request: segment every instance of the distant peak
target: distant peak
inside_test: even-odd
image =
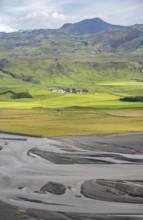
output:
[[[59,30],[67,34],[78,35],[90,34],[94,34],[105,31],[109,30],[118,29],[116,28],[121,28],[121,26],[115,25],[113,25],[97,17],[93,18],[88,18],[78,22],[74,23],[67,23],[63,25]]]
[[[90,18],[80,21],[83,22],[92,22],[97,24],[106,23],[107,23],[107,22],[97,17],[95,18]]]
[[[102,21],[103,23],[103,20],[97,17],[95,18],[90,18],[85,20],[99,21]]]
[[[62,24],[64,25],[60,28],[66,28],[72,25],[85,22],[90,22],[101,23],[105,23],[103,20],[97,17],[98,18],[88,18],[78,22],[74,23],[68,23]]]
[[[60,28],[66,28],[70,26],[71,25],[73,24],[70,23],[67,23],[63,24],[64,25]]]

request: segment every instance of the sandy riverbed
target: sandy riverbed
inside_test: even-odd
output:
[[[93,219],[103,220],[122,219],[143,219],[143,134],[126,134],[79,136],[55,137],[51,139],[43,138],[25,137],[0,133],[0,198],[1,202],[0,207],[0,211],[1,219],[25,219],[29,220],[33,219],[47,219],[51,220],[66,219],[92,220]]]

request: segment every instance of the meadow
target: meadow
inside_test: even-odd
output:
[[[87,58],[83,60],[80,56],[77,60],[64,60],[62,57],[60,60],[47,58],[21,57],[8,57],[0,60],[1,67],[0,72],[0,131],[33,135],[48,136],[71,135],[97,134],[127,132],[143,132],[143,102],[128,102],[120,101],[120,98],[127,96],[139,96],[143,94],[143,83],[142,64],[138,62],[130,60],[130,58],[119,56],[98,56],[91,59]],[[80,94],[70,93],[56,93],[51,91],[54,89],[61,89],[65,88],[89,91]],[[26,98],[12,99],[12,93],[28,92],[33,98]]]
[[[124,96],[131,95],[133,91],[137,93],[143,88],[143,82],[119,81],[121,82],[100,82],[96,84],[100,91],[96,92],[91,92],[79,94],[67,93],[63,94],[59,93],[53,93],[52,91],[31,83],[26,83],[19,80],[15,81],[4,80],[6,81],[1,82],[0,92],[5,91],[10,89],[14,91],[27,91],[34,97],[31,99],[12,99],[10,93],[0,95],[0,132],[7,132],[31,135],[46,136],[74,135],[97,134],[131,132],[143,132],[143,103],[139,102],[121,102],[119,99]]]

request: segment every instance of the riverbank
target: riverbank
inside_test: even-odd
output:
[[[21,220],[24,218],[28,220],[37,220],[41,219],[46,220],[75,220],[73,219],[84,220],[139,220],[143,219],[142,185],[143,179],[143,150],[142,146],[143,140],[143,133],[138,133],[103,135],[71,136],[53,137],[52,139],[35,137],[21,136],[0,133],[0,191],[1,195],[0,212],[2,220]]]

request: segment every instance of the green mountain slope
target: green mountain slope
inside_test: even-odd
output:
[[[0,67],[1,75],[0,73],[1,80],[1,84],[4,80],[4,77],[9,77],[13,80],[19,80],[24,83],[30,83],[36,86],[45,86],[50,89],[55,88],[72,88],[81,89],[85,88],[92,92],[100,90],[97,84],[101,82],[116,81],[143,81],[143,64],[139,62],[129,60],[127,61],[109,61],[105,60],[83,61],[73,61],[49,59],[45,58],[37,59],[23,58],[19,59],[15,58],[6,58],[0,60]]]
[[[11,33],[0,33],[0,130],[3,131],[45,136],[54,135],[89,134],[102,133],[131,132],[138,132],[143,131],[143,121],[142,114],[143,102],[129,102],[121,101],[120,98],[131,96],[142,96],[143,92],[143,25],[136,25],[128,27],[113,26],[100,20],[93,19],[89,25],[89,21],[83,21],[76,24],[66,24],[62,28],[55,30],[36,30]]]
[[[26,31],[11,33],[8,34],[4,33],[0,33],[0,55],[3,56],[41,56],[45,56],[57,58],[62,56],[67,58],[69,57],[82,56],[80,57],[94,56],[98,54],[104,55],[105,54],[119,54],[128,53],[139,54],[143,54],[143,25],[135,25],[128,27],[124,27],[116,25],[112,25],[105,22],[100,19],[96,18],[94,19],[89,19],[73,24],[66,24],[59,29],[55,30],[49,30],[49,29]]]
[[[50,90],[55,88],[86,89],[90,92],[97,92],[108,91],[109,87],[101,84],[103,82],[127,81],[136,82],[143,82],[143,64],[142,60],[143,54],[143,25],[136,25],[128,27],[115,26],[108,24],[100,19],[88,19],[72,25],[74,31],[77,30],[81,31],[84,27],[86,34],[90,32],[94,26],[98,29],[99,33],[85,35],[80,33],[76,36],[68,32],[68,34],[64,34],[65,30],[70,25],[66,25],[59,29],[55,30],[38,30],[17,32],[8,34],[4,33],[0,33],[0,54],[2,58],[0,60],[0,73],[1,87],[4,88],[4,86],[9,85],[9,89],[14,88],[14,83],[17,91],[17,84],[20,91],[31,86],[43,87]],[[129,91],[130,88],[126,87],[125,91]],[[140,94],[140,87],[136,94]],[[116,86],[112,90],[117,91]]]

